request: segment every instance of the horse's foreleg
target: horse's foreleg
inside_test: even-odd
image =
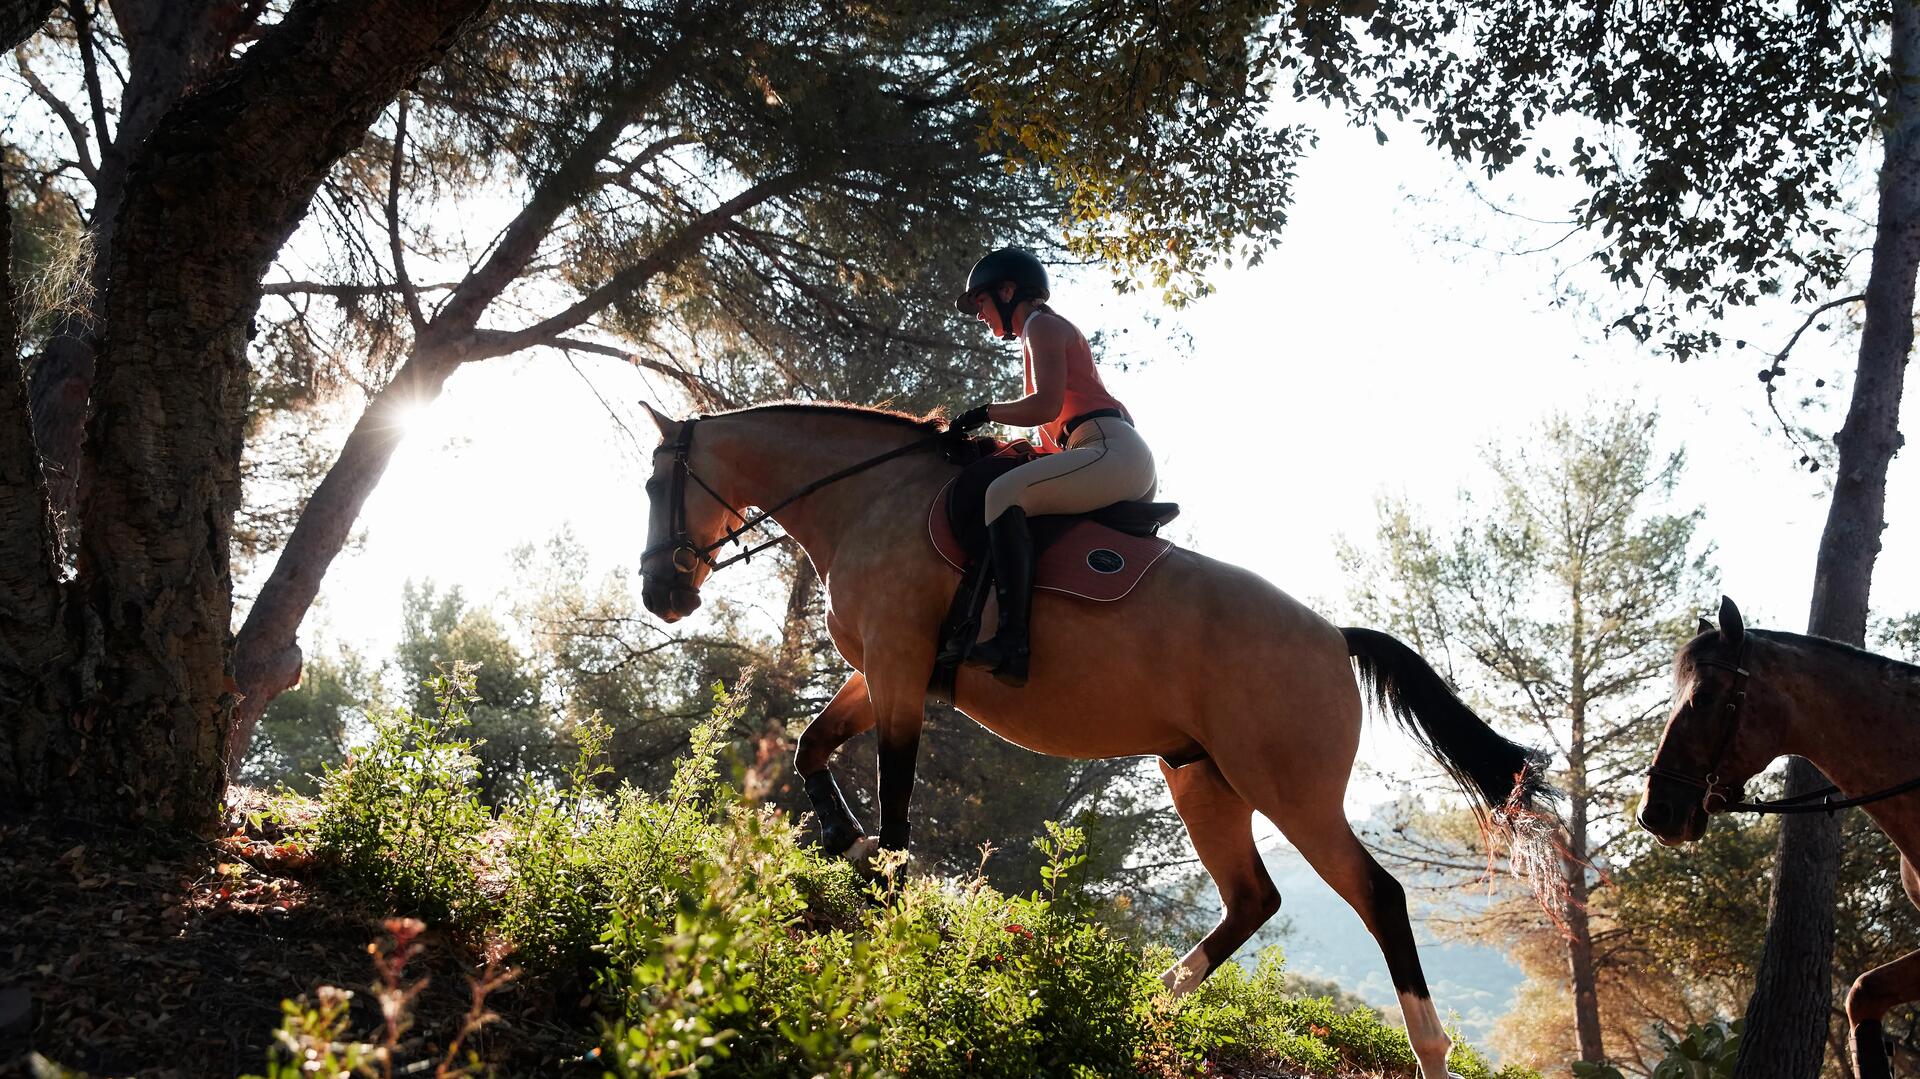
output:
[[[830,770],[830,759],[842,744],[876,725],[864,674],[856,672],[799,736],[795,765],[802,778],[820,826],[822,847],[832,855],[847,851],[864,832]]]
[[[1176,996],[1189,992],[1239,948],[1278,911],[1282,902],[1255,845],[1251,829],[1252,807],[1229,786],[1211,758],[1176,769],[1161,761],[1160,768],[1197,855],[1217,886],[1224,908],[1222,920],[1173,967],[1163,975],[1163,982]]]
[[[1856,1073],[1860,1079],[1890,1079],[1891,1069],[1884,1038],[1882,1019],[1887,1012],[1899,1004],[1920,999],[1920,951],[1916,951],[1860,975],[1851,988],[1846,1003]]]
[[[923,686],[904,691],[896,687],[880,686],[872,693],[872,707],[879,729],[878,747],[879,821],[878,838],[881,849],[906,850],[909,838],[909,807],[915,776],[918,749],[924,720]]]

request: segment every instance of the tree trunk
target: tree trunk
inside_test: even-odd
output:
[[[239,690],[248,700],[235,709],[229,756],[231,772],[242,766],[257,722],[272,698],[297,682],[302,656],[295,636],[327,570],[399,442],[398,424],[369,427],[374,412],[383,402],[403,400],[416,406],[437,396],[445,379],[460,364],[546,345],[620,296],[630,295],[692,253],[724,224],[768,200],[805,186],[812,174],[802,171],[780,175],[741,192],[716,208],[692,218],[641,259],[622,268],[570,308],[531,327],[509,332],[474,327],[471,323],[517,274],[506,253],[518,249],[521,266],[536,250],[546,228],[532,229],[531,220],[552,221],[567,203],[549,196],[554,186],[575,183],[563,170],[555,173],[506,232],[491,261],[466,279],[441,313],[417,338],[411,359],[356,428],[334,469],[345,469],[342,483],[333,484],[333,469],[315,493],[240,632],[235,661]],[[604,127],[578,147],[574,161],[585,184],[603,150],[594,149],[600,139],[610,146],[618,127]],[[322,519],[313,529],[304,527],[309,514]]]
[[[234,65],[164,116],[132,160],[99,310],[101,332],[79,507],[81,525],[74,596],[86,624],[77,638],[83,698],[72,720],[77,737],[50,750],[40,774],[64,780],[24,784],[23,797],[87,815],[199,825],[211,822],[225,782],[223,753],[234,694],[227,661],[232,601],[228,546],[236,507],[249,374],[245,352],[262,276],[331,166],[357,142],[393,95],[440,53],[485,0],[303,0]],[[11,651],[0,666],[33,675]]]
[[[1570,627],[1568,717],[1568,787],[1571,798],[1568,828],[1569,859],[1563,865],[1568,878],[1567,939],[1570,981],[1574,1004],[1578,1059],[1599,1064],[1606,1060],[1597,994],[1597,982],[1588,909],[1589,817],[1593,794],[1588,771],[1588,643],[1585,620],[1586,553],[1592,538],[1590,523],[1566,537],[1569,551],[1575,552],[1569,585]]]
[[[0,715],[7,716],[11,731],[0,759],[0,791],[45,786],[49,745],[66,736],[57,718],[68,713],[73,682],[55,673],[66,669],[62,626],[65,594],[60,581],[44,481],[32,439],[24,375],[16,357],[17,338],[9,260],[11,219],[4,188],[0,186],[0,461],[0,657]]]
[[[260,718],[271,700],[298,683],[304,659],[296,635],[335,557],[342,551],[365,502],[381,479],[405,434],[404,414],[437,398],[459,361],[455,357],[425,354],[418,349],[375,397],[350,434],[338,458],[309,499],[234,642],[234,676],[242,697],[234,709],[227,765],[229,776],[239,772]]]
[[[1858,645],[1864,638],[1872,571],[1881,544],[1888,465],[1901,442],[1898,420],[1904,370],[1912,345],[1916,268],[1920,268],[1920,78],[1920,9],[1910,0],[1897,0],[1893,7],[1891,65],[1894,74],[1883,131],[1885,143],[1876,234],[1859,358],[1849,411],[1837,441],[1839,460],[1833,497],[1819,549],[1808,632]],[[1735,1070],[1737,1079],[1813,1079],[1820,1072],[1831,1014],[1832,959],[1839,834],[1839,818],[1825,813],[1784,817],[1779,839],[1765,948]],[[1787,795],[1792,796],[1827,784],[1805,759],[1789,761]]]
[[[33,442],[25,373],[17,361],[18,336],[11,271],[11,217],[7,189],[0,177],[0,658],[0,710],[13,728],[0,755],[0,791],[45,785],[41,770],[47,758],[47,744],[60,735],[53,718],[65,712],[61,689],[71,684],[48,673],[61,669],[63,590],[59,577],[43,474]],[[54,0],[0,0],[0,49],[11,49],[34,34],[52,10]]]
[[[408,360],[369,405],[318,488],[309,499],[237,637],[233,664],[241,698],[234,711],[228,753],[229,776],[241,769],[259,721],[273,699],[299,682],[304,659],[296,635],[333,561],[404,436],[401,413],[434,401],[457,366],[470,357],[478,322],[495,299],[522,273],[561,214],[583,193],[604,180],[595,170],[633,118],[630,113],[614,112],[604,116],[538,184],[526,204],[506,228],[485,263],[464,278],[432,322],[418,334]],[[649,81],[636,88],[636,102],[663,85]],[[648,78],[666,80],[667,64]]]
[[[115,131],[94,133],[100,149],[87,237],[91,248],[90,301],[58,320],[30,371],[29,385],[35,437],[47,470],[48,492],[55,516],[70,532],[78,491],[82,439],[94,375],[98,305],[107,292],[106,268],[111,264],[114,228],[125,196],[130,159],[161,119],[184,97],[189,87],[226,57],[230,37],[249,17],[246,4],[235,0],[218,3],[181,4],[150,0],[122,0],[112,9],[128,50],[129,72]],[[87,26],[75,25],[75,33],[91,33]]]
[[[1576,805],[1570,825],[1572,850],[1577,859],[1565,863],[1569,886],[1569,899],[1566,921],[1570,980],[1574,1004],[1578,1060],[1599,1063],[1606,1061],[1597,990],[1597,979],[1588,908],[1590,891],[1585,863],[1586,841],[1585,805]]]

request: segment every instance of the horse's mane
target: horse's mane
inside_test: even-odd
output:
[[[896,410],[839,402],[801,401],[780,401],[744,407],[715,415],[734,415],[771,412],[826,413],[843,415],[906,427],[924,434],[935,434],[946,430],[946,418],[938,413],[919,416]]]
[[[1863,649],[1847,643],[1823,637],[1784,631],[1746,628],[1747,634],[1789,645],[1804,645],[1815,651],[1830,654],[1849,661],[1863,664],[1877,672],[1893,674],[1920,682],[1920,666]],[[1695,660],[1700,652],[1719,636],[1717,632],[1699,635],[1684,648],[1683,656],[1690,661]]]

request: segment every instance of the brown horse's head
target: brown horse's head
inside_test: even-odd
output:
[[[1759,747],[1761,722],[1759,701],[1750,701],[1749,673],[1756,638],[1746,632],[1738,608],[1723,596],[1717,627],[1701,619],[1701,633],[1678,650],[1675,666],[1675,704],[1650,770],[1638,822],[1668,845],[1698,840],[1706,829],[1709,815],[1722,803],[1741,800],[1744,784],[1776,754]]]
[[[653,454],[653,470],[645,486],[649,500],[649,524],[647,544],[641,560],[643,606],[669,624],[692,613],[701,605],[700,587],[713,568],[708,552],[722,535],[733,512],[691,475],[690,469],[699,469],[691,443],[693,421],[675,421],[646,405],[661,433],[662,441]]]

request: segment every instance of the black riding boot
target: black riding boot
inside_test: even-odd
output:
[[[975,644],[966,660],[968,666],[988,668],[998,680],[1010,686],[1023,687],[1027,681],[1030,650],[1029,627],[1033,578],[1033,552],[1026,513],[1022,507],[1015,506],[1007,509],[989,525],[991,553],[998,610],[998,624],[995,636],[990,640]]]

